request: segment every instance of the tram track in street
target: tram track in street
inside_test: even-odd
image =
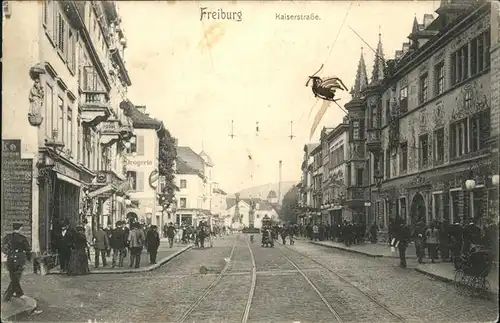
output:
[[[216,277],[206,289],[202,295],[186,309],[177,322],[181,323],[193,320],[191,319],[202,313],[211,312],[203,305],[204,301],[212,301],[216,304],[222,293],[216,293],[217,289],[227,288],[235,283],[231,281],[227,282],[223,279],[234,279],[235,276],[247,277],[251,276],[250,287],[248,291],[247,297],[244,303],[244,310],[242,307],[241,322],[243,323],[247,323],[255,291],[257,276],[257,272],[254,255],[250,245],[247,239],[245,239],[245,244],[246,248],[249,252],[251,263],[251,270],[241,271],[237,268],[233,267],[237,261],[234,261],[236,256],[235,249],[241,246],[237,246],[241,240],[237,239],[233,245],[228,259],[226,258],[226,263],[222,270],[217,274],[213,273],[207,275]],[[245,286],[237,286],[241,288],[246,288],[249,284],[242,284]],[[237,301],[234,303],[243,303]],[[234,322],[235,318],[230,320]]]
[[[389,309],[386,305],[380,302],[372,296],[367,293],[347,280],[332,269],[310,256],[302,253],[288,246],[284,245],[279,245],[279,248],[282,254],[297,270],[303,277],[313,288],[338,321],[339,322],[343,322],[342,316],[338,311],[334,309],[330,303],[306,274],[302,269],[281,250],[285,249],[297,255],[307,259],[325,269],[327,272],[332,274],[338,278],[342,282],[347,286],[356,291],[367,299],[373,304],[384,311],[397,321],[402,322],[406,321],[403,317]]]

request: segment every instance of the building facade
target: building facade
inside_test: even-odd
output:
[[[299,206],[301,210],[299,217],[300,223],[305,224],[309,219],[316,211],[314,208],[313,191],[314,182],[313,179],[313,169],[314,159],[311,155],[311,152],[320,144],[314,143],[304,145],[303,152],[304,150],[303,161],[301,167],[302,172],[300,185],[299,186],[299,192],[300,196],[299,201]]]
[[[177,195],[178,197],[176,213],[176,223],[180,224],[185,223],[195,225],[201,220],[208,220],[212,214],[214,193],[213,192],[212,172],[213,164],[209,156],[203,151],[199,154],[195,153],[190,147],[178,147],[177,152],[178,156],[176,165],[177,169],[177,185],[180,189]]]
[[[21,211],[18,206],[5,206],[2,210],[2,228],[8,229],[10,222],[26,222],[34,252],[51,253],[51,234],[59,229],[61,221],[66,220],[72,225],[80,224],[87,215],[94,226],[103,225],[102,213],[108,212],[108,219],[119,219],[123,216],[126,193],[122,154],[133,131],[130,120],[120,108],[119,103],[126,98],[127,88],[131,83],[123,58],[126,42],[124,33],[120,26],[120,19],[113,1],[99,2],[68,1],[18,2],[4,2],[4,42],[7,47],[17,49],[4,52],[4,72],[7,77],[3,87],[3,118],[10,121],[3,123],[2,132],[4,140],[10,140],[9,147],[17,140],[21,140],[19,144],[20,158],[32,160],[31,170],[32,176],[29,193]],[[9,201],[7,190],[3,190],[3,201]],[[28,166],[28,162],[24,161],[18,165]],[[12,185],[28,185],[20,182]]]
[[[322,220],[324,223],[339,224],[345,220],[352,221],[352,210],[346,207],[345,203],[347,192],[347,178],[348,174],[346,165],[346,161],[349,155],[348,138],[348,131],[349,127],[347,117],[343,122],[333,129],[324,128],[320,136],[320,140],[322,148],[323,160],[322,205],[321,204]],[[323,157],[328,154],[328,158]]]
[[[347,203],[368,225],[376,221],[380,228],[387,229],[390,217],[401,216],[409,225],[421,221],[427,224],[434,220],[452,223],[477,219],[481,222],[489,215],[495,214],[491,207],[498,204],[498,189],[492,185],[492,178],[498,174],[498,166],[490,163],[498,160],[498,153],[493,153],[498,139],[498,130],[493,130],[494,120],[498,120],[498,105],[492,106],[492,85],[490,50],[492,41],[491,24],[492,4],[485,1],[452,1],[443,1],[437,10],[438,18],[426,14],[421,24],[415,18],[408,42],[403,44],[403,49],[396,52],[395,58],[385,62],[380,39],[370,83],[368,83],[363,59],[360,60],[352,100],[345,105],[349,112],[351,154],[348,162],[350,169]],[[474,185],[466,184],[465,180],[474,180]]]

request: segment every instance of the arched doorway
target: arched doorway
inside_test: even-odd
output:
[[[138,215],[136,213],[132,212],[128,212],[126,216],[127,220],[130,226],[131,223],[138,222]]]
[[[411,224],[415,224],[421,221],[426,224],[426,211],[425,202],[423,196],[419,193],[417,193],[413,198],[411,206],[411,209],[410,214]]]

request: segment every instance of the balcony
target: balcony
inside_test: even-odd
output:
[[[369,151],[375,154],[379,154],[382,150],[381,137],[381,130],[376,128],[369,128],[371,129],[367,129],[367,139],[366,146]]]
[[[349,187],[347,190],[347,196],[346,203],[349,208],[353,209],[360,208],[364,207],[364,203],[366,200],[366,189],[363,187]]]
[[[86,124],[91,127],[95,127],[102,122],[106,121],[111,114],[110,102],[108,93],[104,91],[83,91],[80,104],[81,109],[82,113],[82,122]]]

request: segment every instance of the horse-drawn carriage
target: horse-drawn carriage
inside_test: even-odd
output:
[[[487,277],[491,270],[492,264],[492,258],[490,252],[477,245],[467,254],[462,254],[460,258],[454,260],[455,272],[454,283],[459,292],[462,293],[466,292],[472,295],[487,295],[491,287],[487,279]]]

